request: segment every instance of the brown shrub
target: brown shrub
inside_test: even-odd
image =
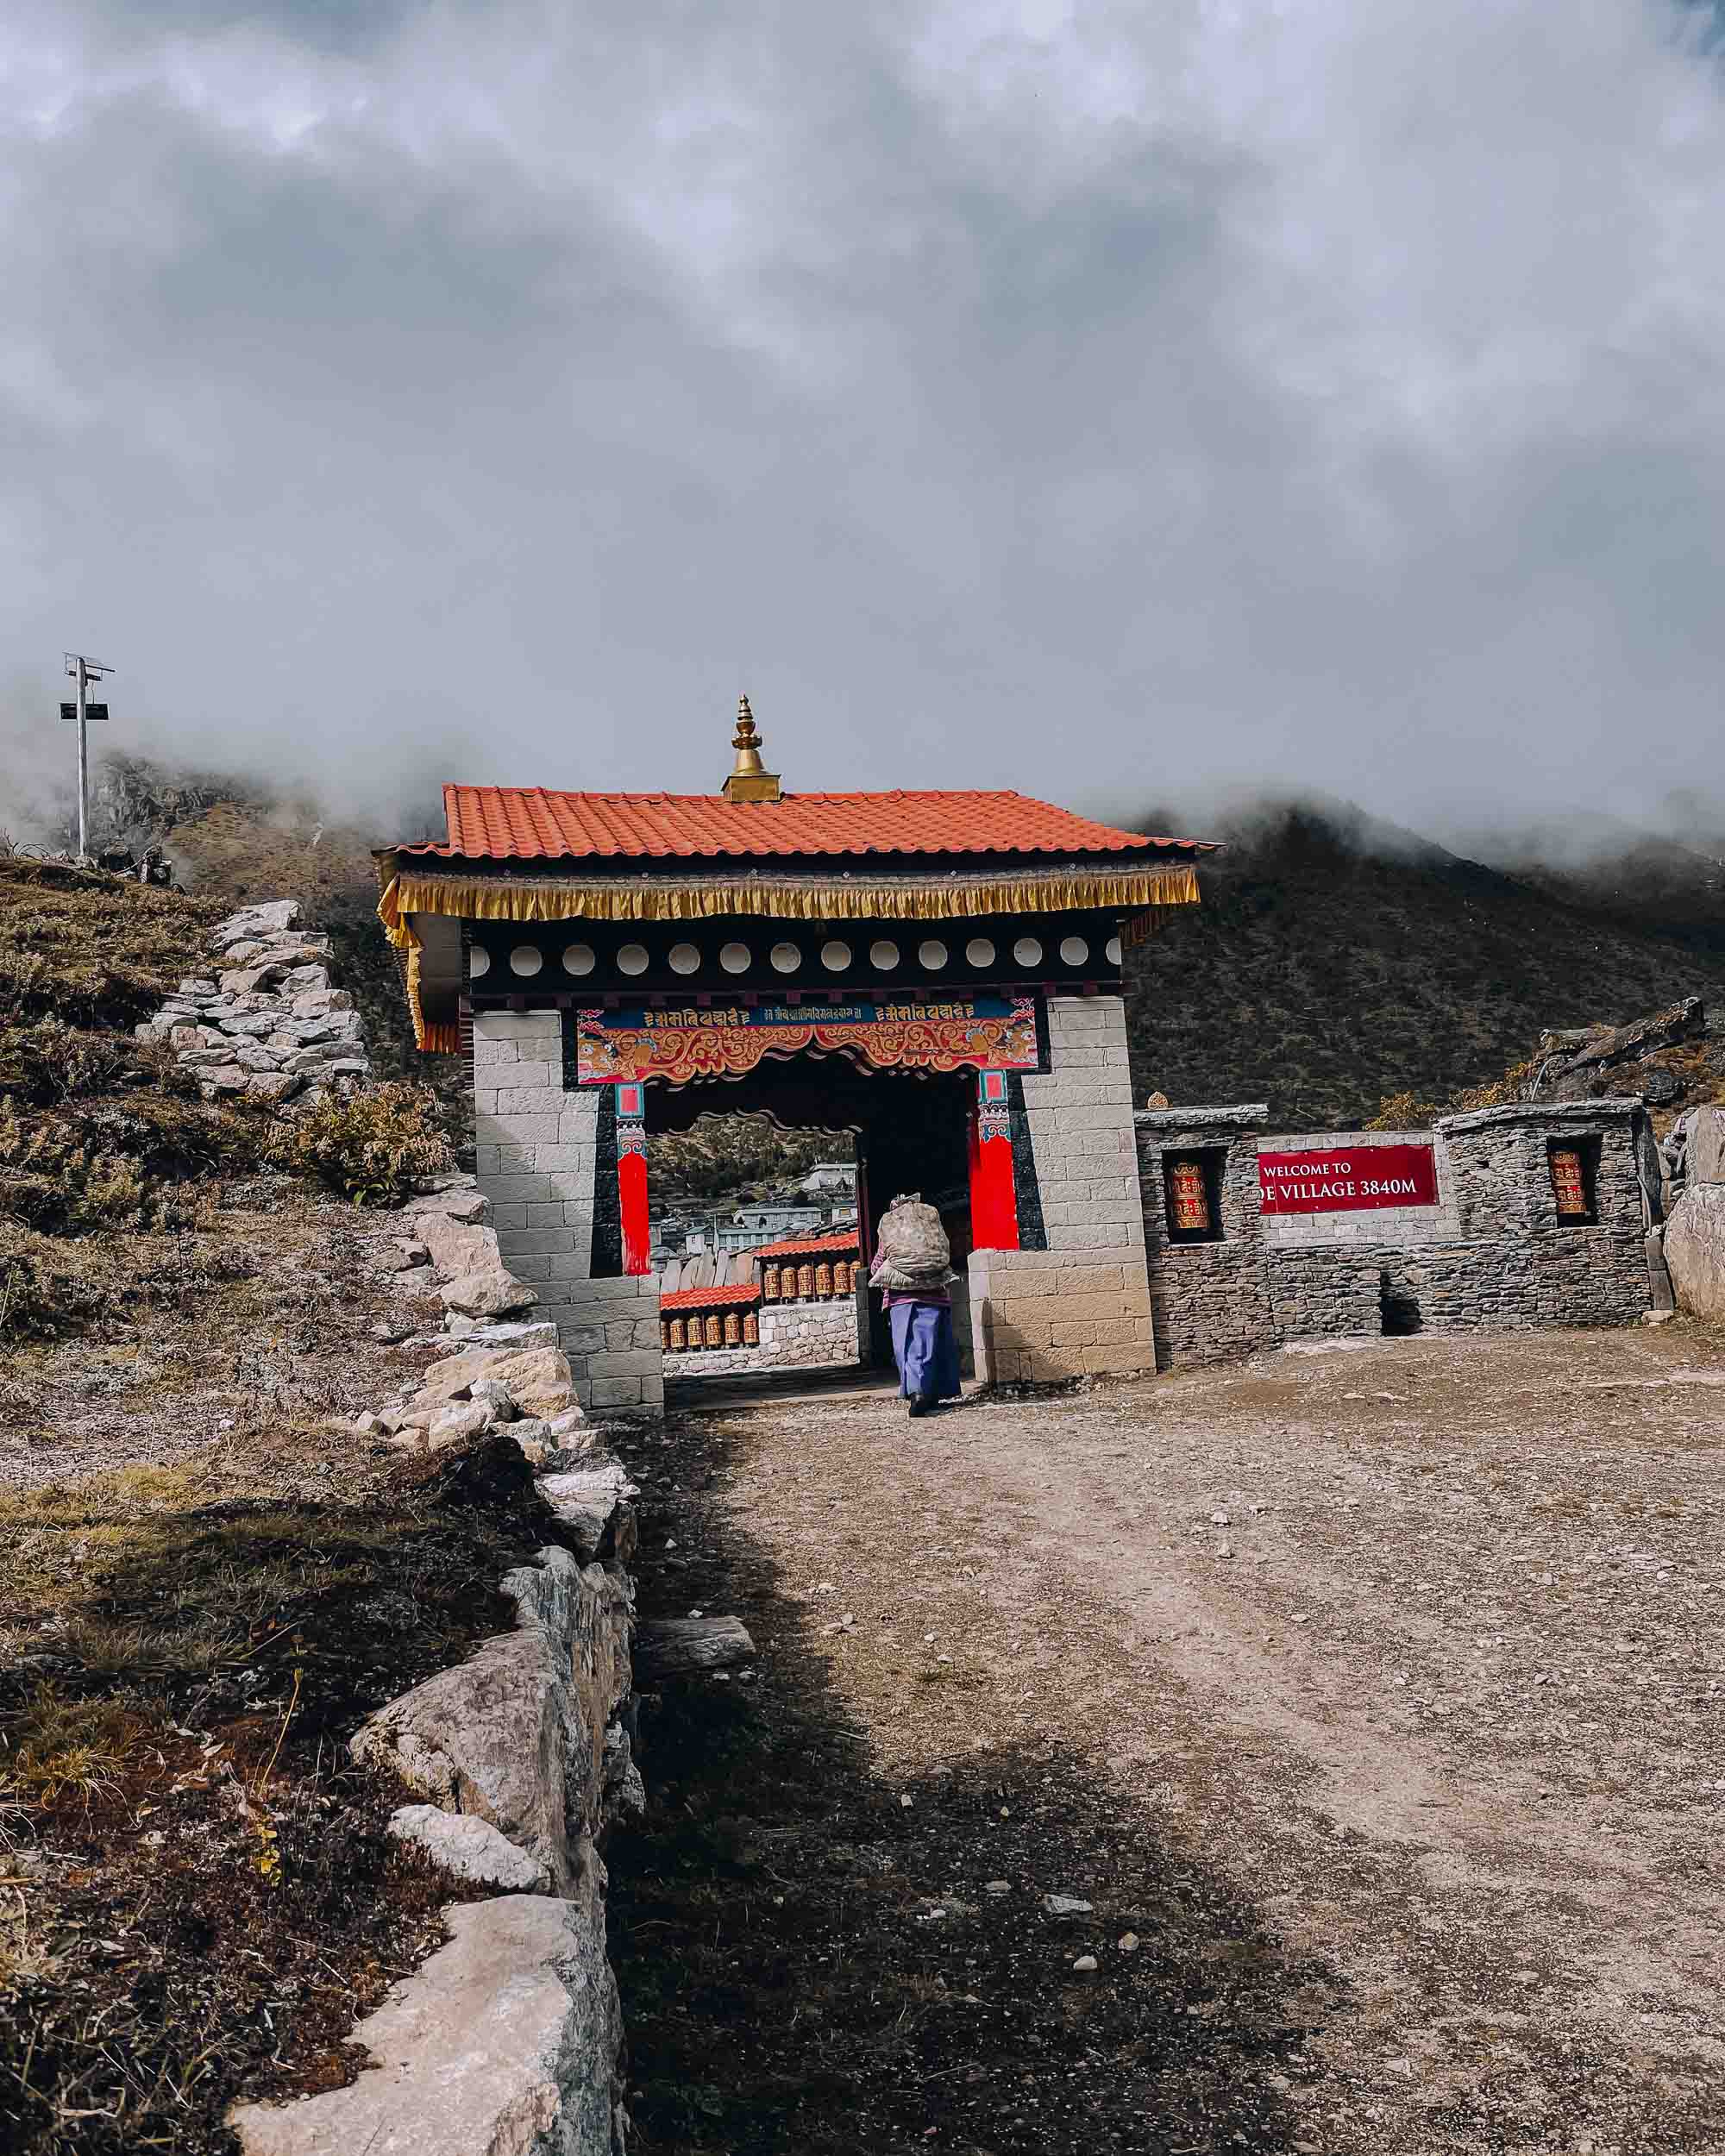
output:
[[[347,1094],[334,1094],[271,1127],[266,1150],[271,1163],[288,1171],[312,1176],[355,1203],[367,1205],[397,1204],[408,1195],[417,1179],[450,1169],[454,1157],[444,1131],[440,1105],[430,1087],[401,1081]]]

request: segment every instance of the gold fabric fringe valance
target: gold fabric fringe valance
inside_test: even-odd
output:
[[[395,942],[405,916],[423,912],[467,919],[549,923],[578,918],[613,921],[687,921],[736,915],[825,921],[950,919],[987,913],[1029,913],[1097,910],[1141,912],[1198,902],[1197,874],[1189,864],[1169,864],[1134,869],[1079,868],[1039,874],[1032,869],[911,881],[887,878],[806,879],[756,876],[699,881],[500,878],[428,874],[401,868],[387,887],[379,912]]]
[[[1103,910],[1135,914],[1138,935],[1153,931],[1173,910],[1199,902],[1197,873],[1187,863],[1130,868],[1080,868],[1049,872],[967,873],[918,881],[862,875],[843,879],[752,875],[698,881],[497,877],[416,873],[384,855],[379,862],[385,886],[378,911],[391,944],[404,953],[406,995],[418,1044],[426,1052],[456,1052],[459,1044],[455,1021],[428,1018],[421,1005],[420,943],[408,917],[420,913],[463,919],[544,923],[583,919],[619,922],[689,921],[736,915],[819,921],[956,919],[991,913],[1032,913]]]

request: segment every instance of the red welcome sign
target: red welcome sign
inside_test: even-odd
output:
[[[1360,1145],[1351,1147],[1343,1143],[1333,1148],[1318,1147],[1302,1152],[1259,1152],[1260,1210],[1266,1216],[1434,1206],[1439,1203],[1434,1150],[1430,1144]]]

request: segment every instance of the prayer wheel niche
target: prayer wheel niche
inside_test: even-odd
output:
[[[768,1300],[777,1300],[781,1296],[781,1270],[777,1263],[769,1263],[764,1266],[762,1272],[762,1297]]]
[[[1179,1238],[1204,1237],[1213,1232],[1213,1218],[1203,1163],[1194,1156],[1170,1156],[1165,1167],[1168,1224],[1171,1233]]]
[[[812,1263],[806,1262],[796,1269],[796,1294],[800,1300],[812,1297],[814,1291],[814,1269]]]
[[[1584,1158],[1579,1149],[1571,1146],[1553,1146],[1549,1154],[1550,1176],[1559,1219],[1569,1222],[1585,1221],[1591,1214]]]
[[[829,1263],[822,1262],[815,1268],[814,1291],[818,1298],[829,1299],[833,1292],[833,1279],[832,1268]]]

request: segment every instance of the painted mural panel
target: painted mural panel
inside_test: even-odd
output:
[[[584,1009],[575,1012],[578,1082],[583,1086],[628,1084],[656,1079],[676,1085],[697,1078],[744,1075],[767,1056],[787,1056],[806,1050],[850,1051],[876,1069],[1035,1070],[1039,1065],[1035,996],[960,993],[940,998],[864,997],[838,1002],[768,1002]]]

